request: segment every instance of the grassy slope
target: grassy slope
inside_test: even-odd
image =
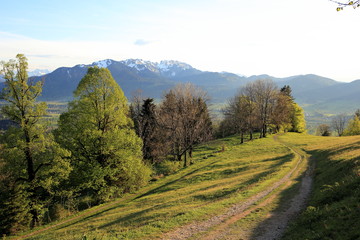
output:
[[[197,160],[197,163],[170,176],[153,183],[134,194],[130,194],[106,207],[99,212],[88,214],[77,219],[35,236],[30,239],[58,239],[80,239],[84,232],[88,237],[103,237],[109,239],[127,238],[132,239],[145,239],[157,238],[164,233],[187,223],[197,220],[202,220],[225,211],[232,204],[243,201],[261,190],[284,175],[296,162],[292,152],[281,144],[276,142],[271,138],[258,140],[242,145],[238,145],[239,139],[235,138],[228,138],[212,142],[198,148],[194,155]],[[223,144],[227,149],[223,152],[219,152]],[[91,208],[88,212],[95,210]]]
[[[313,193],[306,209],[285,234],[284,239],[354,239],[360,239],[360,140],[360,136],[338,138],[332,137],[310,137],[303,135],[296,138],[289,136],[282,137],[284,140],[293,144],[302,146],[316,163],[315,177],[314,182]]]
[[[244,201],[262,190],[286,174],[296,163],[293,153],[285,146],[271,138],[257,140],[238,146],[239,139],[233,138],[227,138],[215,141],[199,147],[195,154],[196,164],[151,184],[134,194],[129,194],[120,199],[109,204],[93,208],[81,213],[78,218],[33,236],[28,239],[80,239],[85,233],[89,239],[149,239],[159,238],[164,233],[191,222],[204,220],[226,211],[232,204]],[[353,226],[359,213],[359,190],[358,173],[359,145],[360,137],[336,138],[327,138],[296,134],[288,134],[280,138],[295,147],[303,149],[316,157],[317,163],[315,191],[310,203],[311,207],[301,216],[299,220],[286,235],[286,239],[322,239],[331,238],[332,227],[338,226],[346,233],[350,230],[355,233]],[[253,229],[251,236],[262,229],[258,227],[271,211],[280,210],[283,204],[291,195],[295,194],[300,181],[294,179],[289,189],[284,191],[270,204],[257,210],[253,213],[230,226],[230,233],[237,237],[241,229]],[[227,149],[223,152],[218,152],[224,144]],[[344,225],[337,225],[337,221],[344,221]],[[348,190],[357,190],[356,194]],[[329,216],[333,217],[327,220]]]

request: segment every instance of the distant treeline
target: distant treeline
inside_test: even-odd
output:
[[[344,114],[340,114],[332,117],[330,125],[326,124],[319,124],[316,130],[316,134],[322,136],[331,136],[333,131],[334,133],[340,137],[341,136],[347,136],[360,135],[360,109],[357,109],[352,117],[348,117],[348,116]]]

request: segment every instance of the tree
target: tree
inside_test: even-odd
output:
[[[224,110],[225,120],[223,124],[227,124],[230,129],[233,129],[234,133],[240,134],[240,143],[244,143],[244,134],[249,133],[250,137],[250,140],[252,140],[253,132],[257,121],[255,115],[256,107],[255,103],[250,100],[250,97],[245,95],[244,91],[240,91],[234,98],[230,100],[228,106]]]
[[[291,96],[291,88],[288,86],[284,86],[278,93],[275,98],[275,104],[274,109],[272,112],[271,119],[271,123],[274,127],[275,128],[275,132],[279,132],[280,130],[287,131],[291,129],[291,114],[293,111],[293,100]]]
[[[346,124],[346,115],[342,114],[335,116],[332,120],[332,124],[331,124],[333,129],[337,132],[338,136],[342,136],[344,132]]]
[[[133,129],[133,123],[128,116],[129,112],[127,104],[127,100],[119,85],[116,83],[108,69],[94,67],[90,67],[87,73],[81,81],[74,93],[75,100],[69,103],[68,111],[62,114],[59,121],[59,127],[56,132],[57,139],[60,144],[71,152],[71,160],[74,170],[71,175],[71,180],[76,187],[76,191],[80,193],[85,192],[89,192],[93,195],[100,201],[104,201],[137,188],[147,183],[150,175],[150,169],[142,163],[142,142]]]
[[[159,123],[164,132],[164,141],[168,142],[171,153],[180,161],[184,155],[184,166],[188,166],[187,159],[187,153],[191,158],[194,145],[209,139],[212,131],[212,126],[207,105],[207,96],[205,92],[191,84],[179,84],[172,89],[167,93],[165,95],[159,110]]]
[[[257,113],[257,117],[259,121],[260,131],[260,137],[266,137],[266,136],[271,119],[272,114],[274,109],[276,98],[278,92],[276,84],[272,81],[267,79],[261,79],[254,82],[249,83],[245,86],[245,90],[248,94],[249,98],[256,104]]]
[[[0,213],[0,224],[5,232],[14,232],[29,226],[32,227],[38,225],[45,210],[44,208],[51,197],[57,195],[56,188],[68,175],[71,169],[69,164],[65,157],[69,154],[63,149],[61,149],[55,142],[51,134],[47,131],[41,120],[46,113],[46,104],[36,102],[37,97],[41,94],[42,88],[42,82],[35,82],[29,81],[27,73],[28,64],[25,56],[19,53],[16,60],[1,63],[6,85],[3,91],[2,97],[8,103],[1,109],[4,116],[16,123],[16,127],[12,127],[3,135],[4,148],[1,152],[0,158],[4,159],[1,168],[1,175],[7,176],[0,191],[0,196],[6,196],[6,198],[0,197],[0,205],[5,205],[7,209],[2,209]]]
[[[306,124],[304,112],[303,110],[297,103],[293,102],[292,107],[292,111],[290,114],[291,124],[291,128],[289,131],[295,132],[302,133],[306,131]]]
[[[339,11],[343,10],[345,6],[346,7],[352,6],[355,9],[359,7],[360,7],[360,0],[354,0],[356,1],[350,0],[349,0],[346,2],[342,2],[331,0],[329,1],[331,1],[337,4],[338,4],[338,6],[336,10]]]
[[[322,124],[318,126],[317,130],[317,134],[321,136],[329,136],[331,135],[330,126],[326,124]]]
[[[360,109],[358,109],[355,111],[355,115],[360,119]]]
[[[159,131],[156,116],[156,106],[152,98],[142,99],[143,104],[141,106],[139,101],[135,101],[130,105],[130,109],[131,117],[135,123],[135,129],[138,136],[142,139],[143,143],[142,151],[144,159],[149,160],[154,163],[156,157],[155,154],[157,146],[156,132]]]
[[[302,108],[294,102],[294,99],[291,94],[291,90],[290,86],[285,86],[279,90],[271,80],[259,80],[254,82],[248,83],[245,87],[241,88],[238,94],[232,99],[224,110],[225,120],[220,124],[222,132],[235,133],[240,133],[241,143],[243,143],[243,136],[245,133],[249,133],[251,141],[253,131],[260,130],[260,137],[265,137],[269,129],[274,132],[284,131],[305,132],[305,118]]]
[[[353,118],[354,119],[350,119],[348,125],[344,131],[343,134],[345,136],[360,135],[360,121],[357,115],[355,114]]]

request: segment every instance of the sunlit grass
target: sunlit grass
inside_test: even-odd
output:
[[[290,150],[270,137],[265,139],[260,139],[240,145],[237,136],[211,142],[198,147],[194,153],[194,164],[170,176],[161,179],[142,189],[137,194],[129,194],[118,200],[109,207],[101,211],[86,215],[76,220],[54,228],[32,238],[33,239],[50,239],[55,237],[59,239],[80,239],[83,234],[98,236],[106,236],[106,239],[116,238],[133,239],[154,239],[175,228],[188,223],[207,219],[224,211],[231,205],[245,200],[262,190],[278,179],[285,175],[296,162]],[[221,152],[222,147],[226,150]]]
[[[218,140],[199,146],[194,153],[194,164],[171,175],[150,184],[136,193],[126,195],[122,198],[110,203],[87,210],[78,218],[34,236],[29,239],[81,239],[84,234],[90,239],[157,239],[165,233],[192,222],[206,220],[225,211],[234,204],[239,203],[260,192],[281,178],[296,165],[298,159],[290,149],[271,137],[264,139],[259,139],[239,145],[239,137],[231,137]],[[330,185],[329,189],[341,190],[336,188],[337,176],[349,174],[348,178],[343,178],[338,184],[343,184],[355,177],[354,173],[359,171],[358,167],[350,169],[359,158],[359,147],[360,137],[330,138],[288,133],[279,138],[301,154],[312,156],[317,165],[315,180],[314,193],[311,198],[310,205],[320,204],[324,196],[332,196],[330,190],[325,191],[328,195],[324,195],[324,185]],[[270,194],[267,198],[273,197],[271,203],[258,209],[229,227],[229,234],[239,235],[245,229],[255,229],[272,211],[279,210],[286,207],[286,201],[297,193],[300,181],[297,177],[303,173],[307,167],[307,161],[303,161],[299,167],[299,172],[291,177],[292,181],[285,188],[279,189]],[[297,239],[290,231],[288,239]],[[343,161],[351,165],[341,165]],[[342,211],[347,211],[345,207]]]
[[[304,136],[293,139],[289,134],[285,140],[296,145],[301,145],[312,157],[316,164],[316,166],[313,192],[306,210],[300,216],[298,220],[293,223],[283,239],[360,239],[360,156],[360,136],[346,137],[308,137]]]

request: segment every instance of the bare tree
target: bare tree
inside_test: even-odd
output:
[[[270,123],[271,117],[275,106],[276,98],[278,91],[277,85],[271,80],[263,79],[264,80],[259,80],[250,83],[245,86],[245,91],[249,93],[249,97],[254,101],[257,107],[256,108],[258,112],[258,117],[260,125],[261,132],[260,133],[260,137],[266,137],[268,126]]]
[[[331,134],[330,126],[326,124],[322,124],[318,126],[317,131],[317,135],[324,136],[330,136]]]
[[[333,116],[331,127],[337,132],[338,136],[342,136],[345,129],[346,123],[346,116],[345,114],[341,114],[334,117]]]
[[[238,95],[231,99],[230,100],[227,106],[223,111],[225,118],[225,122],[229,127],[233,129],[234,133],[240,134],[241,143],[245,142],[244,141],[244,134],[249,133],[250,139],[251,141],[253,137],[253,132],[255,127],[256,119],[255,115],[256,107],[255,103],[251,101],[249,97],[244,94],[241,90]]]
[[[211,122],[207,106],[208,96],[207,98],[207,93],[191,84],[179,84],[172,89],[165,95],[159,111],[159,123],[164,132],[165,141],[171,144],[172,154],[180,161],[184,155],[184,166],[187,166],[187,153],[191,157],[194,145],[208,139],[211,134]]]

